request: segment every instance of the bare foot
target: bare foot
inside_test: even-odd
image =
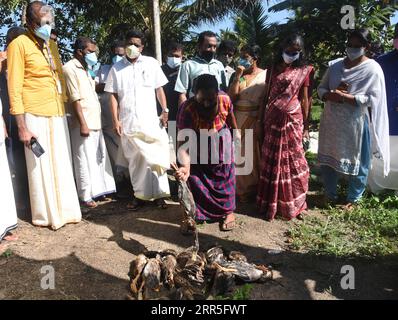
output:
[[[349,211],[349,212],[354,210],[356,206],[356,204],[354,203],[348,203],[343,206],[342,207],[343,210],[348,211]]]
[[[4,240],[9,241],[14,241],[18,240],[18,235],[16,234],[12,234],[10,233],[4,237]]]

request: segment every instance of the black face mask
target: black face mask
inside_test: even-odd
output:
[[[214,58],[215,54],[214,52],[208,51],[204,51],[203,53],[202,51],[200,55],[201,57],[202,58],[208,62],[209,62]]]
[[[215,117],[217,113],[217,102],[214,103],[214,104],[206,106],[206,108],[203,104],[199,103],[198,104],[197,109],[198,113],[202,119],[207,120],[214,120]]]

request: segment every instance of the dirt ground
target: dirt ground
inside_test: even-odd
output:
[[[20,220],[18,231],[19,240],[9,245],[9,253],[0,257],[0,299],[125,299],[128,292],[128,275],[130,263],[136,255],[146,250],[174,249],[179,251],[193,245],[192,238],[181,235],[179,229],[180,210],[178,204],[173,204],[166,210],[160,210],[151,205],[137,212],[125,211],[126,202],[111,202],[83,214],[83,221],[75,225],[68,225],[55,232],[45,228],[34,227],[29,222]],[[285,233],[292,224],[301,222],[276,220],[271,223],[252,215],[255,211],[254,205],[240,205],[237,210],[238,227],[232,232],[228,233],[219,232],[218,224],[207,224],[200,227],[200,243],[202,251],[216,245],[220,245],[227,250],[238,250],[244,253],[251,262],[272,265],[274,269],[274,280],[263,284],[255,284],[251,292],[251,299],[324,299],[328,300],[341,299],[398,299],[398,261],[397,257],[374,260],[345,260],[328,257],[318,257],[303,253],[289,251]],[[343,265],[352,265],[355,269],[355,290],[342,290],[340,284],[342,276],[341,269]],[[42,277],[41,268],[49,264],[55,269],[55,289],[43,290],[40,285]],[[320,214],[311,210],[308,214]]]

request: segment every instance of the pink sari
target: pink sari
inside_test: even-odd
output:
[[[306,194],[308,190],[309,168],[306,160],[302,142],[303,136],[303,117],[301,105],[299,98],[300,90],[308,81],[310,74],[313,70],[312,65],[298,68],[289,68],[272,78],[269,100],[264,121],[264,140],[261,152],[261,167],[257,201],[261,213],[266,215],[267,219],[272,220],[278,212],[285,218],[289,220],[295,217],[307,208],[306,201]]]

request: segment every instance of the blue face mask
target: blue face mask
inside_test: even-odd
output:
[[[51,32],[52,28],[50,25],[46,24],[36,29],[34,33],[35,33],[36,36],[47,42],[50,40]]]
[[[246,69],[250,68],[252,64],[250,62],[248,59],[240,58],[238,64],[241,66],[245,67]]]
[[[112,63],[114,64],[122,60],[124,58],[122,56],[116,55],[112,58]]]
[[[97,64],[98,60],[98,59],[95,52],[91,52],[93,53],[86,54],[85,57],[84,56],[86,62],[89,67],[92,67]]]

